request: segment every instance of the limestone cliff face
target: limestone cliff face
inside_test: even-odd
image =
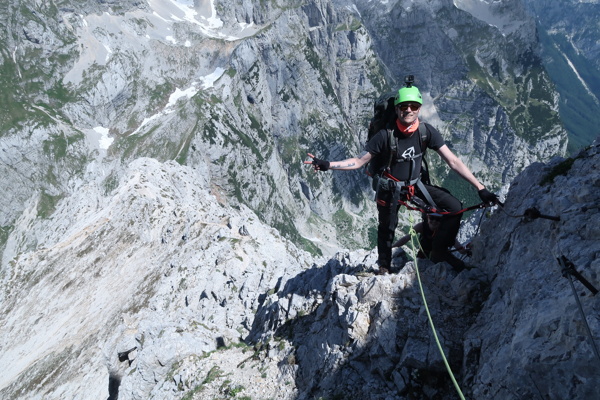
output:
[[[557,259],[563,257],[572,262],[576,270],[597,289],[600,289],[600,270],[598,241],[600,216],[598,212],[600,149],[598,139],[593,146],[566,160],[557,159],[548,164],[536,163],[519,175],[512,184],[507,198],[506,213],[497,213],[490,223],[482,226],[482,236],[473,244],[481,250],[473,262],[487,265],[486,271],[493,279],[490,296],[466,336],[465,357],[478,357],[472,366],[473,397],[497,398],[508,397],[529,397],[546,394],[557,397],[594,398],[596,382],[588,386],[594,379],[589,374],[599,369],[599,360],[595,354],[576,300],[569,283],[572,279],[598,350],[599,342],[598,298],[575,276],[567,277]],[[561,217],[559,222],[541,218],[533,220],[514,217],[531,208],[539,210],[542,214]],[[511,372],[496,377],[497,367]]]
[[[146,2],[64,2],[58,7],[37,2],[21,3],[25,9],[9,3],[2,12],[8,22],[2,33],[5,91],[2,125],[2,173],[8,189],[1,201],[0,224],[8,234],[30,198],[40,202],[39,216],[51,215],[58,202],[74,193],[95,175],[103,175],[108,190],[123,173],[128,163],[141,156],[193,166],[208,161],[212,167],[207,169],[214,192],[231,203],[247,205],[265,221],[308,250],[333,254],[339,248],[371,248],[369,230],[373,209],[368,182],[362,172],[315,175],[301,164],[309,151],[331,160],[360,153],[374,100],[385,91],[397,88],[405,74],[414,73],[427,101],[422,116],[438,127],[453,148],[489,187],[504,187],[525,165],[565,152],[566,137],[557,118],[556,95],[539,61],[533,20],[522,13],[518,2],[509,8],[482,1],[475,9],[472,2],[380,2],[317,1],[287,4],[256,2],[195,2],[179,0],[153,0]],[[440,184],[446,177],[443,167],[434,159]]]

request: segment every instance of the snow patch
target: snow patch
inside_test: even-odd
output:
[[[162,111],[144,119],[140,126],[133,132],[129,135],[134,135],[140,132],[143,127],[160,117],[174,112],[174,107],[179,100],[183,98],[187,98],[189,99],[196,95],[199,90],[198,85],[202,89],[208,89],[214,87],[215,82],[222,76],[225,71],[223,68],[218,67],[210,74],[199,78],[199,82],[193,82],[190,87],[184,90],[177,88],[169,97],[169,101]]]
[[[581,76],[575,66],[566,54],[560,50],[559,46],[556,45],[554,46],[559,53],[564,57],[567,62],[569,66],[577,77],[580,82],[587,92],[594,100],[596,104],[600,104],[600,101],[589,87],[585,81]]]
[[[138,128],[133,132],[129,135],[134,135],[140,132],[142,128],[158,118],[162,116],[170,114],[174,112],[174,107],[179,100],[183,98],[191,98],[197,93],[199,89],[197,88],[198,82],[193,82],[191,86],[187,89],[183,90],[178,88],[169,96],[169,100],[166,106],[158,113],[144,119]]]
[[[106,51],[105,63],[107,63],[109,61],[110,57],[113,52],[111,49],[108,45],[105,44],[103,45]]]
[[[185,90],[181,90],[177,87],[174,93],[170,95],[168,104],[167,104],[166,108],[169,108],[175,105],[180,98],[182,98],[187,97],[188,99],[194,96],[198,91],[194,86],[191,87]],[[196,83],[192,84],[195,85]]]
[[[199,78],[202,83],[202,85],[203,89],[207,89],[213,87],[215,82],[222,76],[225,71],[223,68],[217,67],[214,72],[206,76]]]
[[[164,21],[169,23],[186,22],[196,25],[202,33],[209,37],[231,41],[235,41],[255,34],[259,29],[252,24],[247,24],[243,23],[239,24],[239,30],[232,29],[228,32],[224,27],[223,21],[218,17],[215,6],[214,0],[201,0],[196,2],[189,0],[149,0],[150,7],[153,11],[153,15],[160,18]]]
[[[100,139],[99,140],[99,148],[105,150],[107,150],[113,142],[114,138],[109,137],[109,129],[101,126],[96,127],[92,129],[101,135]]]
[[[12,54],[12,58],[15,65],[16,67],[17,65],[17,71],[20,79],[21,78],[22,80],[22,75],[19,67],[18,66],[16,55],[17,49],[18,51],[18,46],[15,46],[14,50]]]
[[[496,12],[495,8],[501,6],[501,4],[493,0],[454,0],[453,3],[455,7],[469,13],[474,17],[496,28],[505,36],[513,33],[519,29],[523,22],[522,20],[515,19],[515,13],[511,14],[504,12]]]

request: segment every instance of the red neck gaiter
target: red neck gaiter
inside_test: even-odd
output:
[[[418,117],[411,125],[407,126],[403,125],[398,118],[397,120],[396,118],[396,124],[399,131],[405,136],[411,136],[418,128],[420,123]]]

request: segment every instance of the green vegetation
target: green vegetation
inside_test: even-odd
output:
[[[549,172],[549,173],[544,176],[540,182],[541,186],[552,184],[557,176],[563,175],[563,176],[567,174],[570,170],[572,166],[576,159],[577,158],[568,158],[553,167]]]
[[[340,209],[333,214],[332,220],[335,225],[338,232],[347,232],[352,230],[353,224],[353,217],[342,209]]]
[[[314,49],[313,43],[307,38],[303,51],[307,61],[308,61],[311,66],[317,73],[318,78],[319,82],[323,88],[325,94],[329,100],[332,100],[341,108],[331,82],[327,78],[328,75],[321,62],[321,58]]]
[[[368,61],[367,59],[368,67],[367,72],[369,81],[372,83],[376,90],[371,97],[374,100],[383,93],[393,90],[387,84],[385,78],[386,75],[382,64],[374,57]]]
[[[232,78],[237,74],[237,70],[235,70],[235,69],[231,67],[227,69],[224,74],[225,74],[231,78]]]
[[[206,385],[224,376],[223,371],[217,366],[213,366],[209,371],[204,379],[201,384],[197,386],[186,394],[181,400],[189,400],[193,399],[195,394],[200,392],[204,389],[205,385]]]
[[[110,153],[114,155],[119,153],[125,159],[134,157],[137,151],[139,151],[138,147],[142,145],[146,142],[152,143],[153,139],[152,135],[156,128],[156,126],[147,132],[143,134],[129,135],[122,137],[113,144],[110,149]]]
[[[171,82],[166,81],[161,84],[152,83],[152,86],[147,86],[143,89],[145,89],[149,96],[147,110],[149,110],[149,113],[155,112],[165,107],[168,102],[169,97],[175,90],[175,85]]]
[[[349,25],[344,24],[340,25],[338,25],[335,29],[336,32],[343,31],[355,31],[359,29],[362,25],[361,21],[355,18],[354,17]]]
[[[0,249],[3,248],[7,241],[10,234],[14,228],[14,226],[1,226],[0,229]]]
[[[475,205],[481,203],[481,199],[479,197],[475,188],[463,179],[456,173],[454,171],[450,171],[446,176],[441,186],[447,189],[458,199],[462,202],[464,207]],[[463,219],[467,218],[475,211],[469,211],[464,214]]]
[[[37,214],[40,218],[45,219],[51,216],[54,212],[58,203],[63,197],[62,195],[53,196],[49,194],[48,195],[45,191],[41,191],[40,198],[37,205]]]
[[[55,160],[56,161],[64,159],[68,154],[68,147],[74,143],[84,140],[85,136],[81,133],[76,134],[68,137],[65,135],[59,135],[53,136],[49,139],[43,142],[43,151],[46,156]]]
[[[69,88],[64,85],[62,81],[57,81],[54,85],[47,93],[50,99],[54,100],[53,106],[60,106],[73,101],[77,98],[72,94]]]
[[[38,46],[19,46],[17,50],[3,48],[1,56],[3,62],[0,68],[0,84],[2,88],[0,92],[0,132],[5,132],[10,129],[17,127],[25,120],[31,120],[31,114],[37,115],[37,112],[32,110],[31,105],[49,103],[50,109],[59,110],[62,105],[73,99],[73,95],[62,83],[60,78],[63,74],[59,72],[64,70],[78,56],[76,47],[68,47],[76,42],[76,37],[70,32],[62,31],[56,34],[62,42],[60,52],[45,52]],[[48,30],[52,29],[39,14],[32,12],[23,4],[19,12],[27,19],[32,21]],[[55,5],[44,12],[44,14],[59,19]],[[42,64],[39,60],[45,60]],[[14,54],[9,52],[14,50]]]
[[[187,135],[189,136],[183,138],[184,142],[179,152],[175,158],[175,161],[181,165],[185,165],[187,160],[193,135]]]
[[[275,221],[272,221],[271,225],[277,229],[284,237],[300,246],[300,247],[314,255],[321,256],[322,254],[321,250],[310,241],[303,237],[296,228],[290,215],[280,205],[277,204],[273,207],[277,209],[275,213]]]
[[[367,232],[368,238],[368,249],[376,248],[377,244],[377,221],[374,220],[370,222]]]
[[[469,78],[485,91],[488,95],[500,104],[508,113],[511,125],[520,136],[532,143],[547,134],[561,124],[558,113],[553,110],[554,100],[552,96],[553,88],[539,59],[532,54],[526,54],[522,57],[528,60],[529,69],[526,75],[510,80],[502,80],[490,73],[475,60],[474,56],[467,57],[467,62],[469,69]]]
[[[104,195],[108,195],[114,190],[118,187],[119,182],[119,178],[115,171],[111,171],[111,172],[102,182],[102,186],[104,190]]]

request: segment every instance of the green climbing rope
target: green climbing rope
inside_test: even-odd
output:
[[[452,381],[461,400],[466,400],[457,382],[450,366],[448,362],[439,339],[429,310],[419,272],[417,258],[416,256],[418,252],[417,247],[421,247],[419,242],[417,233],[412,226],[414,225],[411,217],[411,226],[410,231],[412,252],[412,256],[418,281],[421,294],[430,326],[442,358]],[[416,240],[418,246],[414,245]]]

